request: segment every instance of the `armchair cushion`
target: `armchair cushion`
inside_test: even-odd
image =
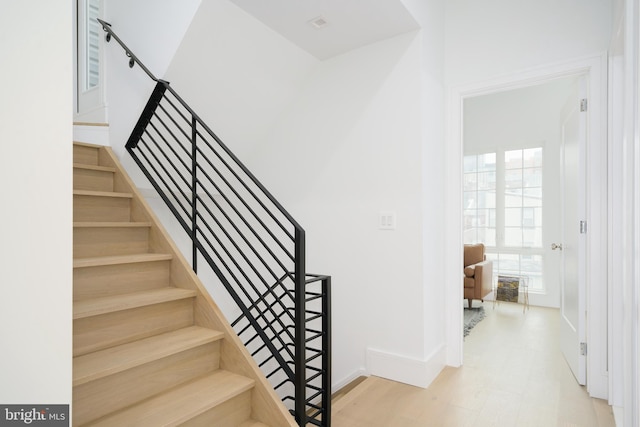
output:
[[[464,269],[464,273],[466,277],[471,278],[473,278],[475,274],[475,265],[469,265],[471,266],[466,266]]]
[[[485,260],[485,256],[484,251],[485,249],[484,244],[481,243],[477,244],[468,244],[464,245],[464,267],[471,265],[481,262]]]

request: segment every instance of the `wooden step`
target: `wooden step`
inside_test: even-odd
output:
[[[194,320],[193,313],[193,298],[183,298],[119,311],[111,312],[99,315],[74,319],[73,324],[73,355],[77,356],[119,345],[193,325]],[[80,301],[76,301],[73,305],[77,305]]]
[[[78,223],[74,223],[73,244],[73,250],[74,258],[96,257],[103,256],[145,253],[149,250],[149,246],[148,237],[151,224],[147,222],[136,223],[132,222],[82,222]]]
[[[219,368],[220,342],[224,333],[194,326],[78,357],[74,359],[74,391],[73,396],[74,424],[83,424],[161,393],[192,380],[212,373]]]
[[[78,319],[126,310],[172,301],[188,298],[192,298],[197,295],[196,291],[171,287],[157,289],[98,298],[76,301],[73,307],[73,318]]]
[[[87,425],[94,426],[152,426],[157,427],[164,426],[193,425],[209,425],[219,427],[235,427],[249,419],[251,408],[250,404],[251,396],[250,391],[254,384],[254,380],[222,370],[218,370],[211,374],[183,385],[133,406],[98,420]]]
[[[132,255],[84,258],[74,260],[73,283],[74,301],[160,288],[168,287],[170,283],[170,267],[172,256],[165,254],[138,254]]]
[[[111,167],[107,167],[94,165],[74,164],[73,167],[73,188],[76,190],[86,190],[112,192],[114,191],[114,176],[116,169]]]
[[[221,340],[225,335],[221,332],[196,326],[191,326],[185,328],[96,352],[74,358],[73,370],[73,387],[77,386],[145,364],[194,347]]]
[[[74,190],[73,197],[74,222],[130,222],[130,205],[132,197],[132,193],[124,193],[97,191],[80,190]]]
[[[115,265],[139,263],[145,262],[169,260],[173,257],[167,254],[143,253],[142,254],[119,255],[99,257],[91,257],[74,259],[73,264],[73,268],[82,268],[100,266]]]
[[[73,162],[76,163],[90,165],[99,165],[99,150],[100,146],[84,143],[78,142],[74,142],[73,147]]]

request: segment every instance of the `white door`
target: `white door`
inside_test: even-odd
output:
[[[586,295],[584,267],[585,263],[585,238],[586,226],[583,222],[585,218],[585,162],[587,111],[588,106],[581,100],[586,99],[586,78],[580,78],[575,96],[570,99],[565,112],[562,127],[561,155],[562,219],[562,239],[551,245],[561,259],[561,274],[560,335],[562,352],[579,384],[586,385],[586,348],[583,344],[586,336]]]

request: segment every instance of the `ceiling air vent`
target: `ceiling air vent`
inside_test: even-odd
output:
[[[325,28],[328,24],[327,20],[321,16],[319,16],[307,22],[316,29],[321,29]]]

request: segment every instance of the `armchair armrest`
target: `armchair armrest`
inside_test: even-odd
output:
[[[489,260],[475,264],[476,295],[476,299],[482,299],[493,290],[493,261]]]

